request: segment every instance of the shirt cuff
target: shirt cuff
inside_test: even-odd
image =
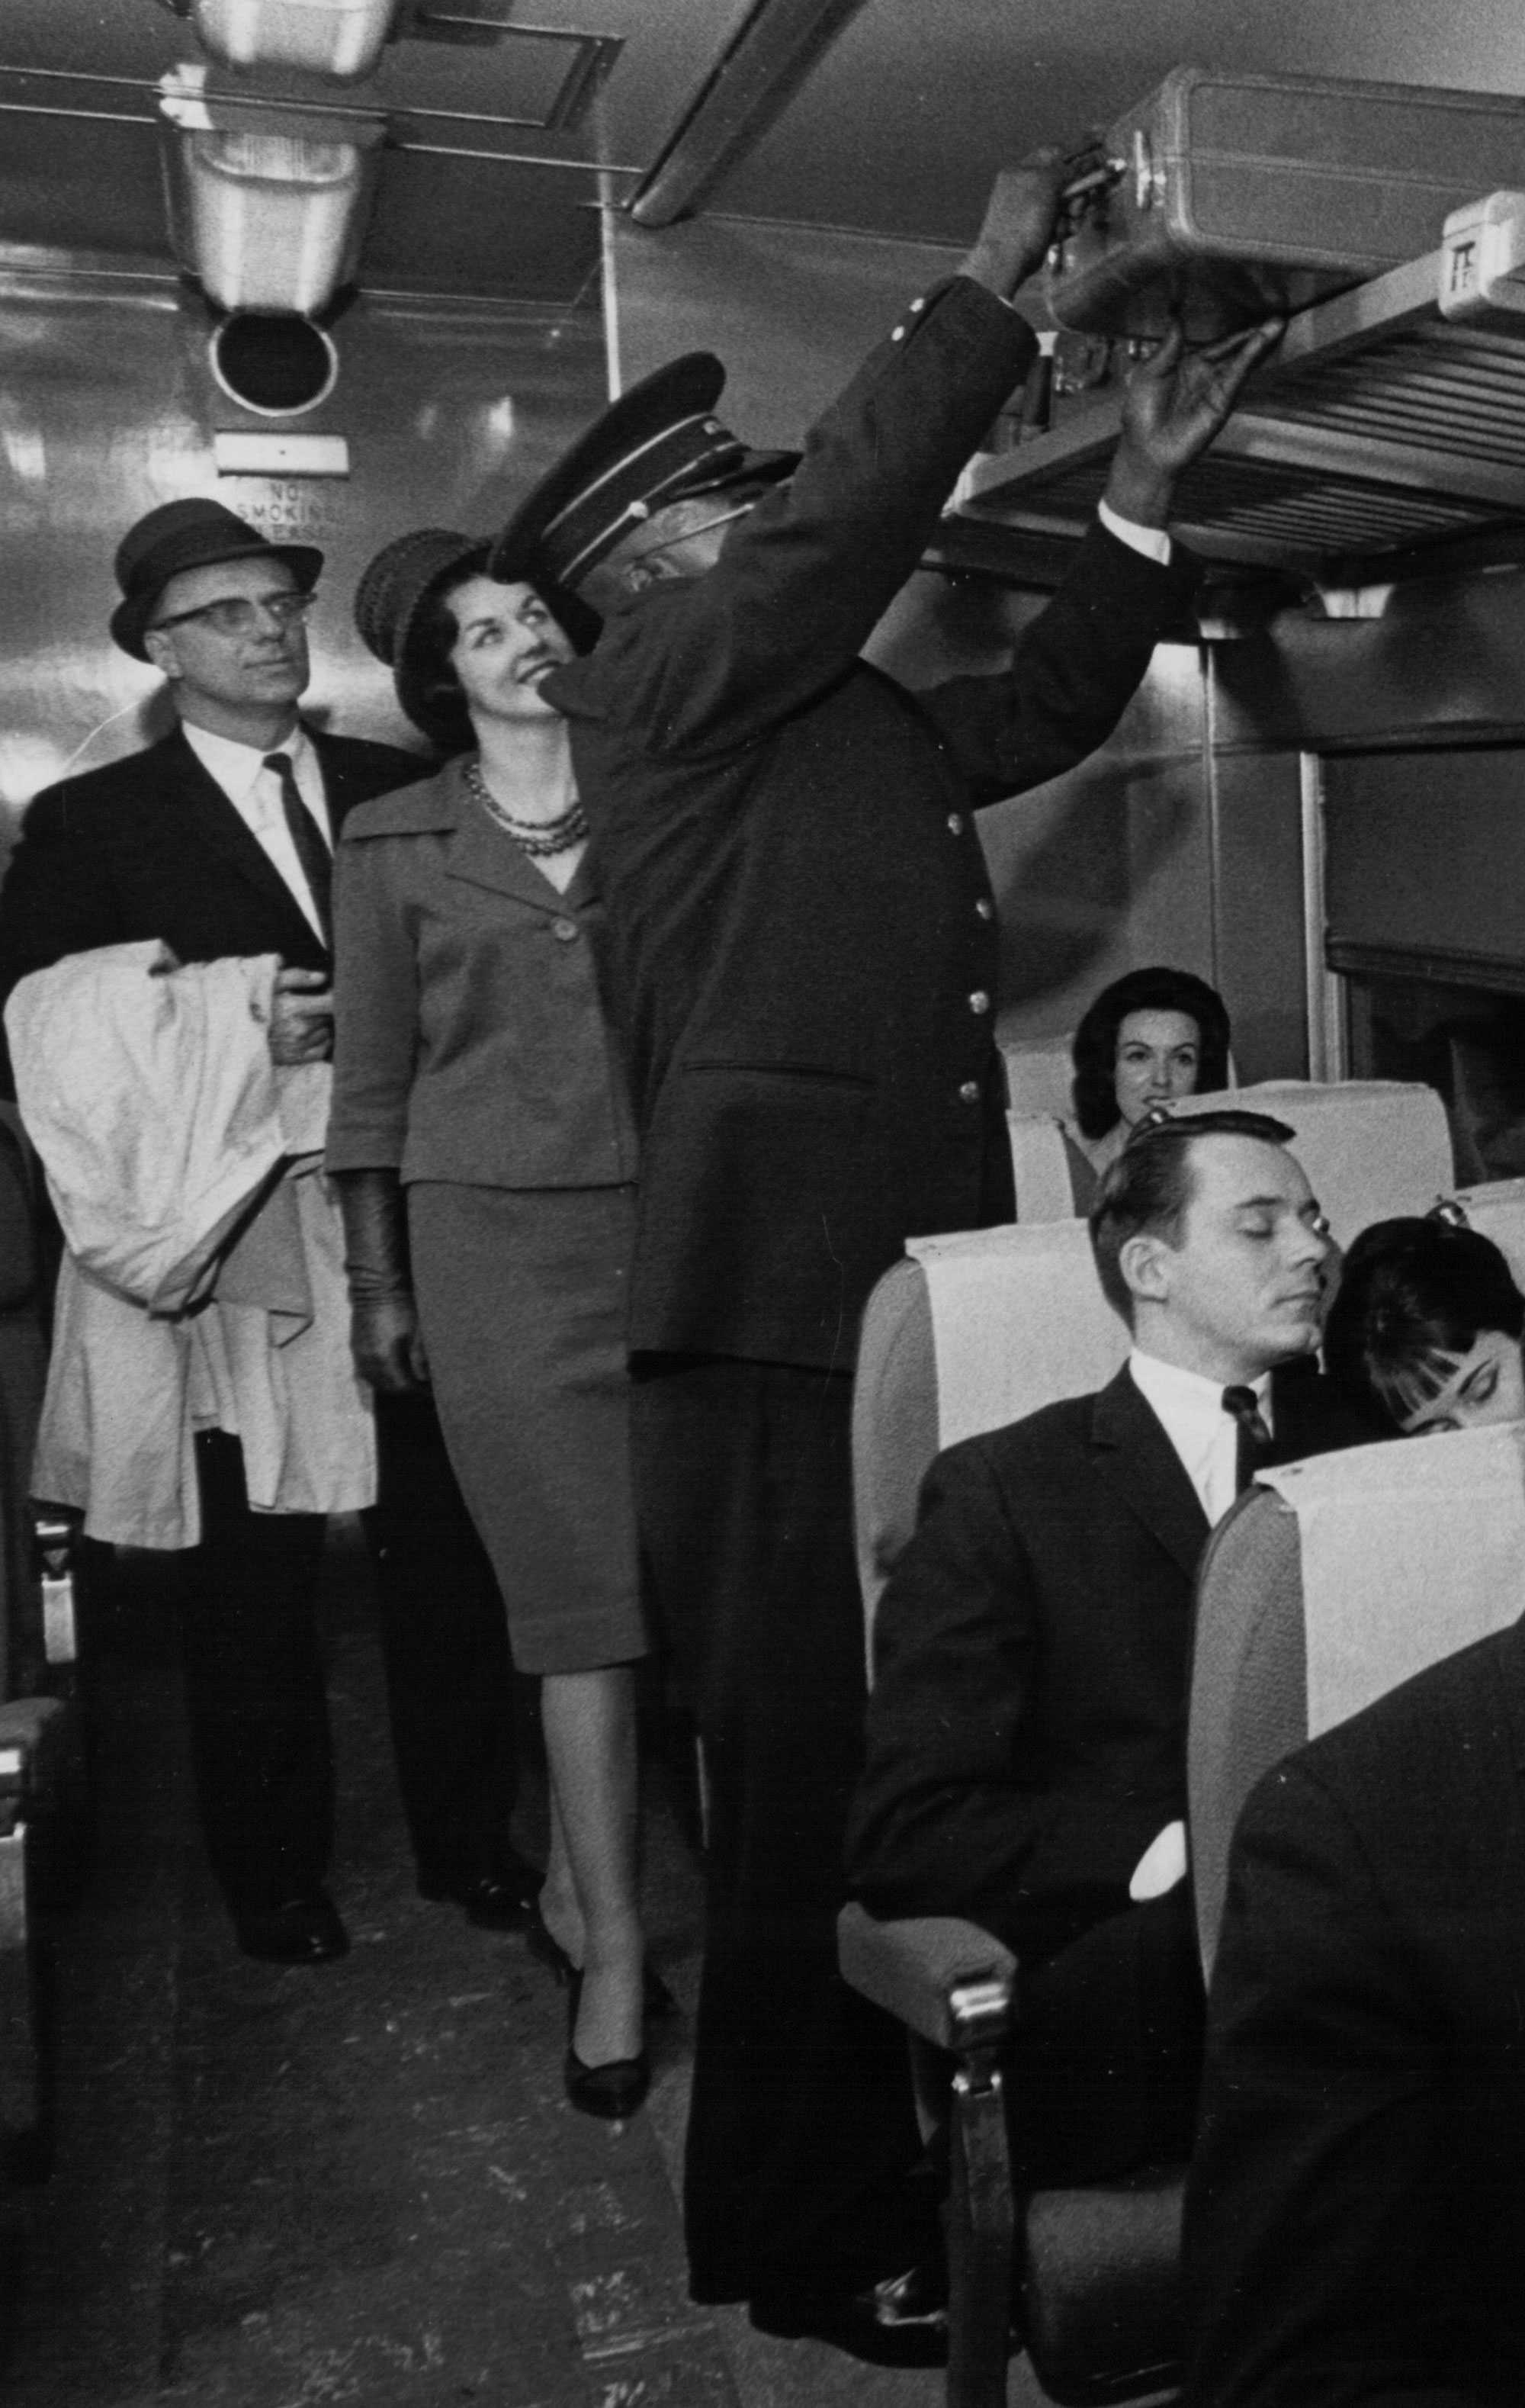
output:
[[[1164,529],[1144,526],[1121,516],[1103,499],[1098,504],[1098,514],[1102,523],[1118,540],[1163,567],[1170,566],[1173,556],[1172,538]]]

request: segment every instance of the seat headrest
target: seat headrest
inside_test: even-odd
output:
[[[1345,1245],[1372,1222],[1402,1214],[1427,1212],[1449,1190],[1454,1175],[1453,1152],[1444,1107],[1436,1091],[1418,1082],[1356,1081],[1327,1083],[1276,1080],[1225,1093],[1183,1098],[1175,1108],[1180,1114],[1229,1108],[1262,1112],[1286,1123],[1294,1132],[1291,1149],[1308,1178],[1338,1243]]]

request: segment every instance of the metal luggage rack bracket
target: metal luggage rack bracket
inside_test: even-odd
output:
[[[1270,567],[1377,562],[1391,575],[1395,554],[1412,573],[1434,549],[1513,530],[1525,559],[1525,318],[1492,309],[1470,320],[1445,317],[1440,299],[1450,254],[1444,247],[1298,314],[1210,452],[1181,479],[1173,523],[1190,546],[1211,560]],[[1121,396],[1110,393],[1078,408],[1055,429],[971,464],[961,485],[960,514],[1034,534],[1079,535],[1093,511],[1120,426]]]

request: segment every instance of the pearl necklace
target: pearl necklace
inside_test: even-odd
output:
[[[585,840],[589,831],[587,816],[579,798],[575,796],[563,812],[547,822],[526,822],[517,819],[493,796],[484,781],[476,759],[463,763],[463,776],[468,790],[491,816],[532,858],[549,857],[569,851]]]

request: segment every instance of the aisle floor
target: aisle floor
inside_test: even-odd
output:
[[[330,1554],[331,1697],[341,1784],[340,1855],[334,1887],[352,1937],[348,1959],[312,1971],[264,1967],[237,1955],[191,1829],[177,1674],[164,1618],[147,1594],[130,1597],[94,1649],[100,1846],[88,1894],[57,1930],[60,2082],[58,2164],[33,2208],[25,2279],[10,2309],[1,2375],[7,2408],[310,2408],[352,2401],[375,2408],[935,2408],[942,2376],[870,2369],[822,2345],[759,2337],[739,2309],[700,2309],[687,2300],[677,2192],[699,1943],[699,1875],[661,1773],[650,1782],[644,1898],[654,1956],[686,2011],[654,2034],[657,2074],[648,2109],[619,2128],[574,2113],[562,2094],[564,2000],[518,1937],[475,1931],[455,1909],[418,1898],[393,1785],[363,1560],[351,1542]],[[544,1788],[529,1767],[515,1837],[539,1853]],[[1011,2408],[1036,2398],[1013,2368]]]

